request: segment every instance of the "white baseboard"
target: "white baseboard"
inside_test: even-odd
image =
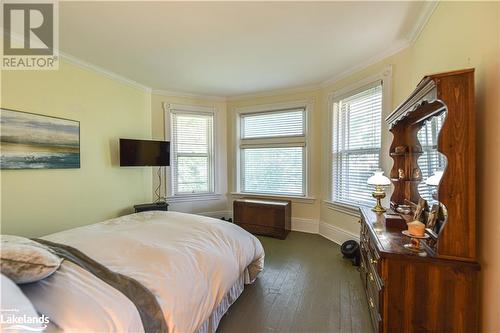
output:
[[[351,239],[355,240],[359,242],[359,234],[355,234],[328,223],[313,219],[301,218],[292,218],[292,225],[291,227],[292,231],[296,231],[321,235],[327,239],[340,245],[344,242]],[[224,218],[232,218],[233,216],[232,211],[214,211],[210,212],[202,212],[196,214],[216,218],[226,217]]]
[[[351,239],[355,240],[359,242],[359,235],[345,230],[330,224],[324,222],[320,222],[319,227],[319,234],[324,237],[340,245],[344,242]]]
[[[194,214],[215,218],[221,219],[219,218],[225,217],[226,219],[232,217],[232,212],[230,211],[213,211],[211,212],[204,212],[196,213]]]
[[[291,231],[298,231],[302,232],[318,234],[319,232],[319,220],[310,219],[302,218],[292,218],[291,223]],[[223,211],[221,212],[214,212],[200,213],[198,214],[212,217],[221,217],[223,216],[227,218],[229,217],[233,217],[232,211]]]
[[[318,234],[319,232],[319,220],[300,218],[292,218],[291,223],[291,227],[292,231],[297,231],[309,233]]]

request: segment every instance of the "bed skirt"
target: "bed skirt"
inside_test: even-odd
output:
[[[240,276],[236,282],[229,290],[218,305],[211,314],[209,318],[205,320],[196,333],[215,333],[220,322],[222,318],[229,308],[236,300],[240,296],[244,289],[244,284],[249,284],[254,282],[255,278],[251,278],[251,273],[248,268],[240,275]]]

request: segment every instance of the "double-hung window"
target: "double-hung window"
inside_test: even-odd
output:
[[[333,108],[332,138],[331,193],[333,202],[350,206],[365,205],[371,205],[374,201],[371,196],[372,188],[367,184],[367,180],[380,166],[382,100],[383,92],[381,80],[341,96],[333,100],[332,108]]]
[[[172,164],[171,168],[172,176],[172,191],[174,196],[202,194],[215,193],[214,184],[214,132],[213,128],[214,118],[213,112],[197,112],[171,109],[172,155]]]
[[[306,196],[306,106],[286,109],[240,114],[240,130],[239,145],[240,173],[240,192],[273,195]]]

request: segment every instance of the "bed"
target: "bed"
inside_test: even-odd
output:
[[[121,217],[49,235],[41,239],[74,247],[113,271],[130,277],[138,281],[156,296],[168,328],[168,332],[185,332],[213,333],[225,312],[243,291],[244,284],[253,283],[264,265],[264,250],[258,239],[234,224],[203,216],[173,212],[148,211]],[[73,332],[145,332],[136,306],[124,295],[81,267],[65,259],[57,272],[38,282],[20,286],[39,313],[50,317],[50,331]]]

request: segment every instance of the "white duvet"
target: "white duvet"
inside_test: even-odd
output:
[[[42,238],[74,247],[110,269],[136,279],[156,295],[165,317],[170,332],[195,332],[219,304],[230,288],[245,274],[245,283],[251,283],[264,266],[264,251],[258,239],[234,224],[202,216],[172,212],[143,212],[53,234]],[[48,278],[36,283],[23,286],[23,290],[39,312],[48,316],[53,324],[66,332],[143,332],[139,315],[134,305],[122,294],[66,259],[59,270]]]

